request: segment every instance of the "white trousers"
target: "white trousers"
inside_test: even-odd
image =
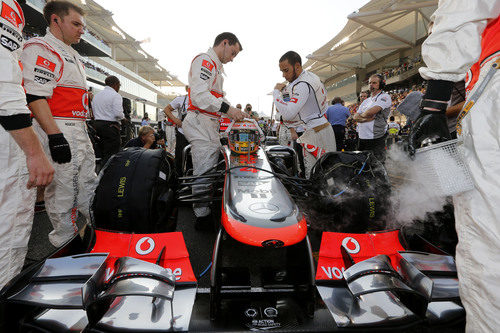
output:
[[[324,150],[324,152],[331,152],[336,151],[336,142],[334,133],[332,128],[330,125],[317,132],[313,129],[307,129],[297,140],[297,142],[302,144],[311,145],[318,147]],[[306,170],[305,171],[306,178],[310,178],[310,173],[312,168],[316,162],[321,156],[322,154],[315,156],[307,149],[303,147],[304,165]]]
[[[45,152],[55,169],[54,180],[45,188],[45,206],[54,230],[49,233],[49,240],[56,247],[60,247],[78,232],[76,222],[79,211],[89,223],[89,205],[97,183],[95,171],[95,155],[87,131],[86,122],[79,120],[56,119],[56,123],[69,143],[72,157],[70,163],[59,164],[52,161],[48,144],[48,137],[37,122],[33,121],[33,126],[41,142]]]
[[[32,227],[34,212],[34,205],[36,197],[36,189],[28,190],[26,187],[29,177],[28,171],[26,165],[26,158],[23,152],[8,132],[0,125],[0,265],[1,269],[0,278],[0,288],[20,272],[24,262],[28,247],[28,243],[30,236]]]
[[[285,125],[281,124],[280,125],[278,136],[278,140],[280,145],[285,146],[290,146],[291,136],[291,135],[290,131]]]
[[[475,186],[473,190],[454,197],[456,227],[459,241],[457,246],[456,257],[461,300],[465,307],[467,315],[466,320],[466,331],[471,332],[498,332],[500,324],[500,165],[500,71],[498,70],[476,103],[462,121],[462,134],[458,137],[463,140],[463,144],[460,148],[464,155],[465,161],[471,172]],[[491,65],[491,61],[483,66],[479,79],[475,86],[476,90]]]
[[[219,123],[218,119],[199,113],[189,111],[183,122],[184,135],[191,145],[191,151],[193,166],[193,175],[197,176],[213,168],[217,164],[221,146],[219,132],[218,134]],[[194,212],[197,217],[207,216],[210,212],[209,203],[198,203],[193,205]],[[211,188],[209,185],[195,185],[193,188],[193,195]],[[199,181],[204,181],[200,179]]]
[[[175,156],[176,135],[175,130],[175,126],[165,126],[165,132],[167,144],[167,151],[173,155]]]

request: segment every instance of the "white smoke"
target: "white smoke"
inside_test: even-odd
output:
[[[426,186],[428,183],[425,172],[419,172],[424,166],[421,162],[410,159],[407,152],[404,151],[401,146],[395,144],[391,146],[388,152],[385,166],[393,187],[391,198],[391,205],[393,209],[391,217],[395,223],[394,227],[411,224],[414,220],[425,220],[427,213],[442,211],[448,200],[446,196],[439,195],[432,187]]]

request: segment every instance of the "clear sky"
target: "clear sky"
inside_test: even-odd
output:
[[[283,82],[277,61],[286,51],[293,50],[300,54],[304,64],[307,60],[306,57],[334,37],[347,23],[347,15],[363,6],[369,0],[314,0],[306,1],[288,0],[284,1],[264,0],[243,1],[235,0],[204,1],[198,0],[171,1],[165,0],[95,0],[101,5],[112,12],[114,21],[127,33],[139,41],[151,37],[151,42],[142,44],[143,49],[159,60],[159,64],[175,75],[183,82],[187,84],[187,76],[192,59],[198,54],[207,50],[219,33],[226,31],[235,33],[241,42],[243,50],[232,63],[224,65],[226,75],[224,85],[225,95],[234,107],[238,102],[244,106],[249,102],[260,115],[271,115],[272,99],[269,94],[277,82]]]

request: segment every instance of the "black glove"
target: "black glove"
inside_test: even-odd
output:
[[[408,140],[408,150],[411,157],[415,156],[416,149],[421,148],[422,142],[428,139],[433,143],[450,140],[451,138],[448,128],[446,115],[444,111],[430,111],[423,109],[411,129]]]
[[[49,143],[49,147],[51,155],[53,161],[60,164],[67,163],[71,161],[71,152],[69,144],[62,133],[48,135]]]

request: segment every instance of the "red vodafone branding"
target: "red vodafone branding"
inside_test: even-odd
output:
[[[137,254],[142,255],[146,255],[150,253],[154,250],[155,246],[155,244],[154,240],[150,237],[143,237],[136,243],[135,250]]]
[[[178,232],[151,234],[125,234],[96,230],[96,242],[91,252],[96,253],[108,252],[110,256],[118,258],[124,256],[128,256],[149,262],[156,263],[159,259],[159,265],[174,274],[177,282],[195,282],[196,280],[189,259],[189,255],[183,239],[182,233]],[[113,265],[109,265],[109,269],[106,273],[108,277],[113,275]]]
[[[393,257],[397,256],[397,251],[404,251],[403,246],[399,243],[398,231],[390,231],[385,232],[366,234],[354,234],[344,233],[324,232],[322,238],[316,275],[316,280],[339,280],[343,279],[343,272],[346,270],[341,250],[342,245],[353,259],[357,263],[377,255],[383,254],[388,255],[393,263],[398,261]]]
[[[55,71],[56,64],[46,59],[41,56],[38,56],[36,63],[37,66],[40,66],[49,70],[53,72]]]
[[[19,28],[23,26],[23,21],[19,15],[9,6],[4,2],[3,1],[0,16],[8,21],[13,25]]]
[[[360,252],[361,248],[360,244],[359,243],[355,238],[351,237],[346,237],[342,242],[342,244],[347,251],[348,252],[351,254],[356,254]]]
[[[212,71],[212,70],[214,66],[213,64],[206,60],[203,60],[202,62],[202,66],[206,68],[211,71]]]

